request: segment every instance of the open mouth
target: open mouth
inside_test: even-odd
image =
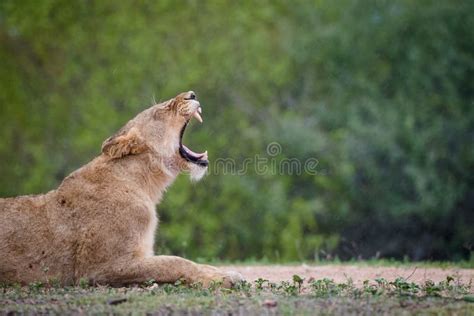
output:
[[[192,163],[205,167],[209,165],[207,150],[203,153],[197,153],[193,151],[186,146],[182,143],[182,139],[186,128],[189,123],[190,119],[185,123],[180,132],[179,145],[179,152],[181,156],[186,160]],[[192,114],[201,124],[203,121],[201,115],[202,111],[201,106]]]

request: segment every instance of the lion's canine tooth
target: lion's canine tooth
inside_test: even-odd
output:
[[[196,111],[196,112],[193,113],[193,115],[201,124],[203,121],[203,120],[200,114]]]

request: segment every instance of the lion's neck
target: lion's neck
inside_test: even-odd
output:
[[[167,187],[171,185],[178,175],[178,171],[163,164],[151,156],[145,155],[130,156],[130,157],[117,160],[111,160],[101,155],[83,167],[75,171],[64,180],[59,188],[67,189],[71,180],[78,178],[82,178],[86,183],[103,185],[107,185],[108,190],[126,191],[131,189],[135,192],[140,192],[147,196],[155,204],[159,203]]]
[[[130,157],[134,159],[124,160],[124,164],[120,169],[124,172],[126,177],[145,193],[147,194],[152,201],[156,204],[160,202],[165,191],[174,181],[179,173],[176,168],[165,163],[161,160],[155,159],[154,156],[145,154],[145,155]]]

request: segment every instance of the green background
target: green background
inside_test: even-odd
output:
[[[338,257],[342,259],[383,257],[445,260],[468,259],[473,250],[474,236],[474,1],[131,1],[2,0],[0,10],[0,196],[39,193],[55,188],[62,178],[100,153],[101,142],[137,113],[156,101],[166,100],[183,91],[195,90],[203,107],[205,124],[188,128],[185,142],[196,151],[208,149],[211,161],[210,173],[203,181],[192,185],[184,175],[170,188],[158,210],[161,222],[155,250],[194,258],[235,260],[260,259],[287,261]],[[258,172],[252,162],[243,174],[220,172],[214,162],[224,158],[233,159],[237,165],[257,155],[279,163],[292,157],[301,162],[317,158],[317,173]],[[282,150],[275,157],[267,154],[267,145],[276,141]]]

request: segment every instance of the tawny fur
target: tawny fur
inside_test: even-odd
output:
[[[222,281],[227,287],[240,278],[236,273],[222,271],[210,266],[197,264],[183,258],[172,256],[154,256],[153,249],[155,231],[158,223],[155,208],[165,190],[181,171],[189,172],[192,178],[200,178],[207,168],[185,161],[179,154],[179,134],[182,127],[199,105],[197,101],[189,98],[190,91],[163,103],[155,105],[139,114],[125,125],[119,132],[104,142],[101,155],[66,177],[58,188],[43,195],[37,195],[0,199],[0,283],[26,283],[37,281],[45,282],[58,279],[62,284],[76,284],[83,278],[92,283],[118,285],[143,282],[152,279],[158,282],[174,282],[181,279],[188,283],[202,283],[205,287],[213,281]]]

